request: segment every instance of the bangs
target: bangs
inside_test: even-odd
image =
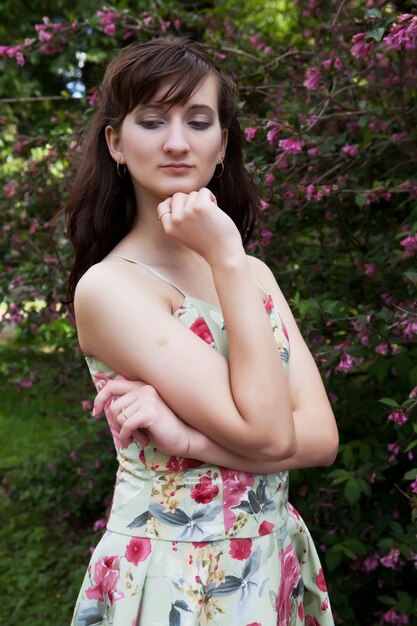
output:
[[[158,98],[155,102],[168,104],[170,106],[185,104],[193,94],[203,79],[215,72],[212,67],[192,51],[182,47],[176,47],[157,51],[153,49],[148,56],[142,48],[141,54],[129,59],[115,79],[113,107],[119,110],[123,117],[141,104],[146,104],[153,100],[158,93]]]

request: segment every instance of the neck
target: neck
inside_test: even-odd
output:
[[[184,264],[196,259],[199,255],[166,235],[162,225],[158,220],[157,206],[160,200],[151,202],[144,202],[140,203],[141,209],[134,225],[126,237],[117,245],[113,251],[124,255],[151,265],[160,266],[172,266],[180,267]]]

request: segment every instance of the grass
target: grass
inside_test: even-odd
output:
[[[61,371],[63,355],[49,354],[42,351],[23,349],[10,343],[0,346],[0,389],[2,393],[2,401],[0,405],[0,471],[28,461],[47,461],[52,458],[55,445],[59,448],[62,441],[74,440],[80,428],[80,417],[82,413],[81,400],[93,397],[93,389],[87,378],[78,372],[78,377],[71,376],[71,372]],[[26,388],[19,386],[22,380],[31,382],[31,386]]]
[[[0,623],[9,626],[43,626],[48,623],[57,626],[68,626],[89,555],[89,547],[99,539],[92,531],[94,521],[105,514],[105,497],[111,496],[114,473],[112,442],[105,433],[107,424],[94,422],[82,409],[81,400],[94,398],[94,390],[85,365],[74,358],[74,353],[49,353],[44,350],[21,346],[12,340],[0,344],[0,444],[1,448],[0,465],[0,583],[1,594]],[[93,463],[99,457],[107,459],[109,467],[103,477],[96,476],[94,489],[89,488],[87,476],[77,473],[78,465],[84,466],[89,477],[94,476]],[[73,462],[70,452],[76,449],[78,461]],[[22,381],[31,381],[31,386],[22,385]]]

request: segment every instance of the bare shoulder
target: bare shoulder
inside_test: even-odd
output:
[[[74,303],[75,312],[82,310],[85,306],[94,308],[104,300],[108,301],[110,307],[112,302],[127,295],[131,301],[138,297],[144,302],[149,301],[161,301],[159,294],[152,281],[133,265],[126,263],[107,261],[102,261],[90,267],[80,279],[75,290]]]

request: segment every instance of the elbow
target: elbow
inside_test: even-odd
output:
[[[295,455],[297,451],[297,444],[295,434],[293,436],[289,436],[286,440],[280,437],[272,441],[270,437],[268,442],[263,449],[263,457],[265,461],[276,462],[283,461]]]
[[[323,456],[320,465],[327,467],[331,466],[335,461],[338,453],[339,445],[339,436],[337,430],[329,436],[325,442],[323,442]]]

